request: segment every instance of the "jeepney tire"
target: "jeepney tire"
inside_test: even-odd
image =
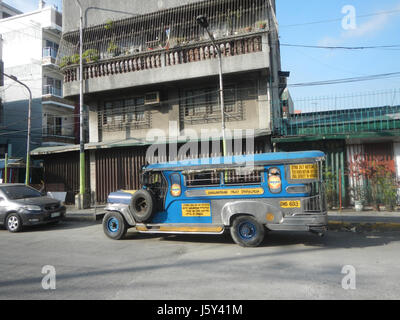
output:
[[[119,212],[107,212],[103,219],[103,230],[107,237],[114,240],[120,240],[124,238],[127,232],[128,228],[124,218]]]
[[[251,216],[246,215],[242,215],[235,218],[230,229],[231,236],[235,243],[243,247],[258,247],[263,241],[265,237],[265,227],[254,218]]]
[[[132,214],[136,222],[140,223],[144,223],[149,221],[152,217],[155,211],[156,207],[155,199],[151,191],[145,190],[136,191],[132,197],[130,206]]]

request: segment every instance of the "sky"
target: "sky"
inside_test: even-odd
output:
[[[276,0],[281,44],[286,44],[318,46],[377,46],[400,45],[400,0],[308,0],[304,1],[292,0]],[[331,50],[281,46],[282,71],[290,71],[289,84],[339,79],[395,72],[400,72],[400,47],[390,49],[358,50]],[[310,97],[333,96],[347,94],[354,94],[400,88],[400,76],[396,78],[325,86],[292,88],[290,90],[294,101]],[[38,6],[38,0],[4,0],[9,4],[24,12],[35,10]],[[62,10],[62,0],[47,0],[48,5],[55,5]],[[310,24],[310,22],[327,21],[322,23]],[[349,20],[345,17],[356,18]],[[347,22],[344,26],[343,19]]]
[[[380,1],[372,0],[308,0],[304,1],[286,0],[277,0],[277,15],[279,26],[281,44],[296,44],[316,46],[344,46],[348,47],[365,46],[400,45],[400,0],[384,0]],[[395,49],[353,50],[332,50],[289,47],[281,46],[282,69],[291,72],[289,80],[290,84],[355,77],[387,73],[400,72],[400,46]],[[400,77],[390,79],[325,86],[293,88],[289,89],[294,100],[304,97],[315,97],[357,93],[400,88]],[[355,10],[355,29],[349,29],[349,24],[345,24],[345,30],[341,22],[350,12],[341,13],[345,6],[352,6]],[[305,23],[330,20],[331,22],[312,24]],[[389,11],[396,11],[392,13],[381,14]],[[378,15],[369,15],[375,13],[382,13]]]

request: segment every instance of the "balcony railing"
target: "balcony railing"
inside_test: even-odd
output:
[[[62,97],[62,90],[61,88],[57,88],[51,85],[46,85],[44,86],[43,87],[43,92],[42,92],[44,96],[46,95],[50,95],[58,97]]]
[[[58,50],[55,49],[50,47],[46,47],[44,48],[43,49],[43,55],[42,53],[43,58],[51,58],[55,60],[57,57]]]
[[[84,65],[83,71],[85,80],[93,78],[105,77],[110,75],[154,69],[208,60],[217,58],[217,53],[212,44],[207,42],[196,44],[190,44],[184,47],[177,47],[170,49],[160,49],[132,55],[115,57],[110,59]],[[217,41],[217,45],[219,45],[223,56],[228,57],[235,56],[262,51],[262,35],[254,33],[246,36],[236,37]],[[79,65],[71,65],[64,68],[64,82],[66,83],[79,80]]]

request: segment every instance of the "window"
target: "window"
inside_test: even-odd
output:
[[[227,172],[223,174],[224,176],[224,181],[226,185],[233,185],[254,184],[260,184],[262,181],[262,172],[264,171],[258,170],[254,170],[246,172],[242,170],[228,170]]]
[[[144,97],[136,97],[134,98],[130,98],[105,102],[102,112],[99,112],[99,123],[106,129],[116,129],[125,127],[130,125],[134,128],[146,128],[150,127],[150,115],[144,103],[145,102]]]
[[[62,118],[60,117],[56,117],[52,115],[47,115],[47,130],[46,134],[52,136],[62,136]]]
[[[219,89],[215,87],[216,88],[208,88],[185,91],[185,98],[182,111],[181,112],[185,120],[191,122],[196,122],[205,123],[215,121],[219,121],[221,118],[220,98]],[[224,100],[226,121],[243,120],[242,102],[238,99],[236,87],[224,87]]]
[[[186,186],[189,187],[196,187],[209,186],[220,185],[220,173],[215,171],[203,171],[205,172],[191,173],[185,174]]]
[[[61,97],[62,95],[62,81],[58,79],[53,79],[55,78],[45,76],[44,79],[43,94],[46,95],[53,95]]]

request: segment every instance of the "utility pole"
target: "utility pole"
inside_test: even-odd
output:
[[[223,155],[227,157],[226,141],[225,130],[226,132],[225,116],[224,95],[223,84],[222,61],[222,54],[220,49],[217,45],[214,37],[211,33],[208,28],[209,24],[206,16],[202,15],[201,15],[196,18],[196,19],[199,25],[206,30],[213,45],[216,51],[217,51],[219,63],[219,85],[221,114],[222,118],[222,128],[223,150]]]
[[[79,0],[76,0],[77,5],[79,6],[80,16],[80,66],[79,70],[80,90],[80,101],[79,106],[80,104],[80,188],[78,204],[79,210],[86,207],[85,195],[86,191],[85,158],[84,133],[84,129],[83,104],[84,103],[83,98],[83,13],[82,6]]]

